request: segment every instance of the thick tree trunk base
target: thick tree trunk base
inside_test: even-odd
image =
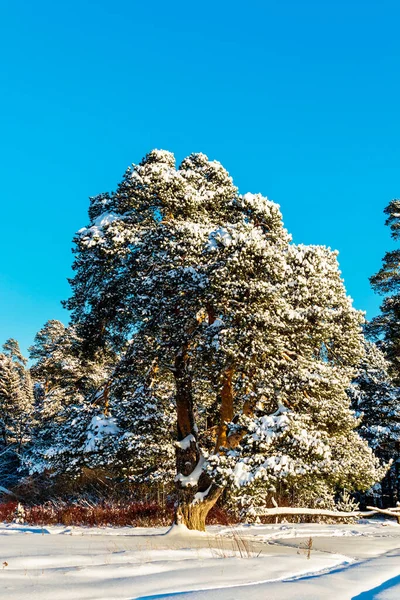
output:
[[[205,531],[205,524],[207,515],[209,511],[203,507],[200,509],[199,505],[187,505],[185,506],[180,506],[176,513],[176,523],[185,525],[189,530]]]
[[[184,524],[188,529],[205,532],[206,520],[209,512],[217,501],[222,492],[222,488],[216,488],[212,493],[211,497],[201,502],[195,503],[181,503],[176,510],[175,519],[176,524]]]

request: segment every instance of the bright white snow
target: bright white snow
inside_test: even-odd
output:
[[[175,528],[170,532],[165,528],[104,528],[31,527],[12,524],[0,526],[0,598],[10,600],[61,600],[75,598],[82,600],[154,599],[199,600],[258,600],[270,598],[277,600],[373,600],[392,600],[400,598],[400,527],[390,521],[371,521],[355,525],[282,524],[229,527],[216,526],[208,528],[207,534],[193,534],[184,528]],[[238,536],[247,542],[250,558],[241,558],[234,539]],[[307,547],[312,538],[312,549],[309,559]]]

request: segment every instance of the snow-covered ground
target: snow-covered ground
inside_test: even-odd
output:
[[[400,599],[400,527],[390,521],[371,521],[355,525],[286,524],[230,527],[217,526],[208,528],[207,534],[194,534],[178,528],[166,534],[167,529],[116,528],[38,527],[0,524],[0,598],[10,600],[101,600],[166,599],[187,600],[326,600],[396,600]]]

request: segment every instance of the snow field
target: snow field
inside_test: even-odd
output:
[[[206,534],[188,532],[183,526],[168,532],[167,528],[103,528],[33,527],[11,524],[0,525],[1,586],[0,598],[6,600],[71,600],[141,600],[153,598],[220,600],[302,599],[391,600],[400,598],[400,526],[377,521],[354,525],[289,524],[240,526],[234,529],[221,526],[209,527]],[[232,532],[247,544],[249,558],[240,557]],[[311,537],[312,547],[309,557],[307,549]]]

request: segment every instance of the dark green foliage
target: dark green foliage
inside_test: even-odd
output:
[[[359,366],[357,374],[348,391],[353,408],[360,419],[359,433],[367,441],[374,452],[389,468],[380,486],[376,486],[375,493],[383,504],[394,506],[400,497],[400,483],[399,479],[400,459],[400,388],[395,386],[389,374],[389,365],[380,349],[373,343],[365,342],[365,354]]]
[[[383,264],[379,272],[370,279],[373,289],[378,293],[386,296],[381,306],[381,314],[374,318],[368,326],[367,331],[371,338],[378,341],[390,364],[390,371],[396,383],[400,385],[400,248],[386,253],[383,259]],[[387,216],[386,224],[391,228],[391,237],[397,242],[400,237],[400,199],[391,201],[384,211]]]

